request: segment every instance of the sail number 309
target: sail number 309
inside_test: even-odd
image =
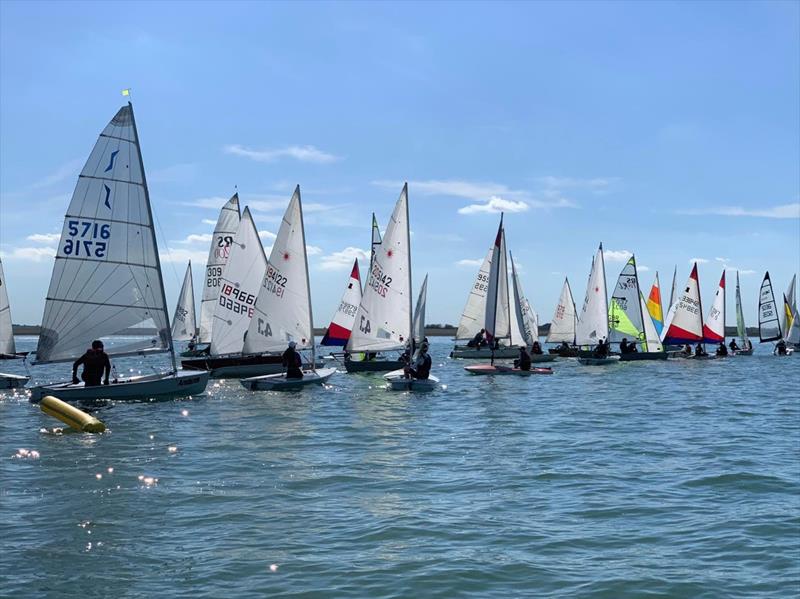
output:
[[[108,240],[110,236],[110,225],[91,221],[75,220],[68,220],[67,225],[67,235],[62,248],[63,254],[67,256],[104,258],[106,254],[108,242],[99,240]]]

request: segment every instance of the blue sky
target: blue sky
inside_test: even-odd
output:
[[[501,208],[505,209],[508,245],[521,266],[524,289],[544,322],[549,320],[566,274],[580,304],[596,244],[605,242],[609,293],[629,251],[636,254],[646,288],[658,269],[666,291],[676,264],[681,285],[698,257],[705,305],[709,305],[723,266],[741,269],[747,321],[755,324],[758,287],[766,268],[781,291],[800,268],[800,7],[794,2],[618,3],[131,3],[11,2],[0,2],[0,246],[16,323],[40,323],[58,233],[78,173],[100,131],[124,101],[119,90],[131,87],[165,266],[164,279],[171,310],[176,300],[186,260],[192,256],[198,283],[218,207],[238,188],[242,202],[251,206],[267,246],[296,183],[300,183],[305,205],[316,325],[326,325],[346,283],[352,255],[369,247],[371,211],[385,224],[405,179],[409,182],[415,288],[429,272],[428,322],[457,322],[477,268],[493,239]],[[734,324],[731,293],[728,324]]]

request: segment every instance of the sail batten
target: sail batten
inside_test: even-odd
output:
[[[172,352],[172,342],[147,187],[132,107],[129,103],[122,107],[100,135],[79,176],[65,218],[47,297],[35,363],[70,361],[83,354],[94,339],[111,336],[133,328],[155,328],[158,334],[146,342],[149,352]],[[112,346],[107,353],[116,355]]]

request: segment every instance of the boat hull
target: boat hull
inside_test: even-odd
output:
[[[345,359],[344,364],[345,368],[348,373],[368,372],[382,372],[393,371],[405,367],[405,362],[398,360],[378,360],[356,361]]]
[[[463,346],[456,346],[451,353],[450,357],[456,359],[490,359],[492,356],[492,352],[488,347],[480,348],[471,348]],[[507,359],[519,357],[519,347],[502,347],[494,351],[494,359]]]
[[[10,374],[0,373],[0,389],[12,389],[24,387],[27,382],[29,381],[30,377]]]
[[[182,367],[187,370],[198,371],[208,371],[213,379],[227,378],[244,378],[264,375],[279,374],[283,373],[282,355],[275,354],[255,355],[244,356],[240,354],[226,356],[211,356],[204,358],[181,360]]]
[[[640,361],[663,360],[667,360],[667,352],[633,352],[635,353],[620,354],[619,359],[622,361]]]
[[[394,391],[433,391],[439,387],[439,379],[431,375],[426,379],[420,379],[406,378],[402,369],[383,375],[388,383],[388,389]]]
[[[336,372],[336,368],[322,368],[315,371],[303,371],[303,379],[287,379],[283,373],[277,374],[245,378],[240,380],[240,384],[247,389],[253,391],[261,390],[274,391],[285,391],[298,390],[311,385],[319,385],[323,384]]]
[[[30,402],[37,403],[46,395],[52,395],[65,402],[91,401],[95,400],[142,401],[156,397],[179,397],[199,394],[204,392],[209,379],[209,372],[183,371],[174,374],[170,373],[132,377],[109,385],[87,386],[82,382],[76,385],[69,383],[57,383],[32,387]]]
[[[582,357],[578,358],[578,362],[583,365],[594,366],[602,366],[614,364],[619,362],[619,356],[613,356],[609,357],[602,358],[596,357]]]
[[[506,375],[527,376],[545,374],[553,374],[552,368],[546,367],[536,367],[529,370],[523,370],[501,365],[480,364],[463,367],[465,371],[475,375]]]
[[[570,347],[568,350],[564,350],[560,348],[552,348],[548,350],[549,354],[558,356],[563,357],[578,357],[578,348],[574,347]]]
[[[737,350],[733,352],[734,355],[739,356],[751,356],[753,355],[753,351],[752,349],[750,350]]]

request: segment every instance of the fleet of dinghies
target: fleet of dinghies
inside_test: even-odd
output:
[[[300,187],[295,187],[268,258],[248,207],[240,211],[238,191],[222,206],[214,230],[205,267],[199,313],[195,309],[192,264],[188,263],[171,324],[168,316],[152,210],[132,104],[123,105],[101,133],[82,170],[67,209],[46,300],[34,365],[75,361],[95,340],[143,331],[132,344],[109,343],[106,353],[111,357],[169,354],[171,368],[164,373],[114,378],[108,384],[95,386],[72,381],[32,385],[31,401],[53,394],[66,401],[135,400],[166,396],[177,397],[203,393],[210,378],[238,378],[247,390],[288,390],[326,383],[337,370],[317,361],[304,219]],[[539,319],[524,292],[519,270],[507,246],[502,214],[495,239],[478,270],[459,321],[451,358],[489,361],[465,366],[467,372],[478,375],[515,375],[552,374],[553,368],[499,362],[525,355],[534,363],[576,356],[584,366],[605,366],[622,362],[673,358],[710,359],[728,355],[725,344],[727,274],[723,269],[710,311],[704,319],[696,262],[683,289],[678,288],[676,266],[668,303],[663,302],[658,272],[647,295],[642,291],[635,255],[627,258],[609,298],[602,242],[593,258],[581,310],[577,310],[569,280],[565,279],[545,341],[555,346],[544,354],[539,344]],[[389,389],[409,391],[437,389],[437,377],[416,378],[412,365],[426,352],[425,323],[428,281],[425,277],[413,307],[408,187],[405,183],[383,234],[372,214],[370,260],[363,287],[358,260],[354,260],[343,295],[319,345],[341,349],[326,358],[341,361],[347,373],[383,372]],[[800,343],[800,320],[796,298],[796,276],[778,299],[767,271],[760,287],[758,311],[759,341],[776,344],[775,353],[789,356]],[[16,353],[5,276],[0,262],[0,359],[22,358],[25,354]],[[731,342],[731,354],[746,356],[754,353],[744,319],[738,271],[735,292],[736,339]],[[295,378],[286,375],[287,347],[311,354]],[[30,377],[0,373],[0,388],[24,387]],[[188,342],[189,347],[178,369],[174,341]],[[705,344],[719,346],[710,356]]]

